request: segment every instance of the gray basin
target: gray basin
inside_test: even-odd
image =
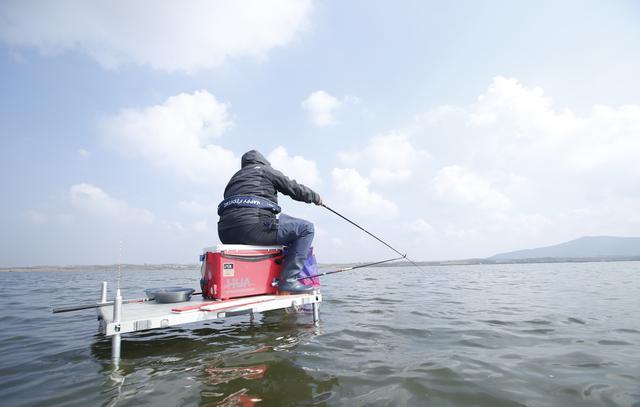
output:
[[[146,296],[151,300],[155,300],[155,302],[160,303],[169,303],[189,301],[191,297],[195,290],[191,288],[177,287],[164,287],[162,288],[158,288],[146,289],[145,292]]]

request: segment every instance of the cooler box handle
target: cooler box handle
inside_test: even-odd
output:
[[[229,259],[244,260],[242,261],[256,262],[268,259],[282,256],[282,253],[273,253],[261,255],[237,255],[229,254],[222,252],[221,257]]]

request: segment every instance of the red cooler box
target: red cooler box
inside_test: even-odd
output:
[[[202,264],[201,271],[202,276],[201,285],[203,297],[210,299],[225,299],[266,294],[275,294],[278,288],[272,284],[279,276],[282,268],[283,256],[283,246],[275,246],[225,245],[221,244],[214,247],[204,249],[204,253],[201,257]]]

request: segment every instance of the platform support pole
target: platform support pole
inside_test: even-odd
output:
[[[318,302],[314,302],[312,305],[313,313],[313,322],[316,327],[319,323],[319,304]]]
[[[112,337],[112,361],[117,369],[119,364],[121,353],[121,335],[119,332],[120,328],[119,324],[121,320],[122,306],[122,298],[121,294],[120,289],[117,289],[114,304],[113,322],[116,324],[116,333]]]
[[[101,284],[101,297],[100,302],[103,303],[107,302],[107,282],[105,281],[104,280]]]

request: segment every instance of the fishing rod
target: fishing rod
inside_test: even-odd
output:
[[[366,233],[386,246],[401,256],[421,271],[425,272],[420,266],[410,259],[408,258],[406,253],[404,254],[399,251],[381,239],[362,227],[346,217],[326,205],[326,204],[322,203],[319,205],[322,206],[343,219],[355,226]]]
[[[312,279],[318,277],[339,273],[356,269],[382,264],[398,260],[406,259],[406,255],[401,257],[390,259],[376,262],[353,266],[342,268],[327,272],[319,273],[315,275],[297,278],[297,280]]]
[[[312,276],[301,277],[296,280],[301,280],[329,275],[344,272],[361,268],[369,267],[399,260],[406,259],[406,255],[401,255],[403,256],[390,259],[369,263],[353,266],[341,268],[331,271],[317,274]],[[107,302],[91,304],[84,304],[76,306],[54,308],[51,313],[62,313],[87,309],[94,309],[114,305],[114,301],[107,301]],[[144,298],[142,299],[131,299],[122,301],[123,304],[138,303],[148,302],[154,299]],[[191,295],[202,295],[202,292],[196,292]]]
[[[107,301],[107,302],[91,304],[84,304],[76,306],[55,308],[52,311],[52,313],[62,313],[67,312],[87,309],[98,308],[114,305],[114,301]],[[142,299],[137,299],[123,300],[122,302],[123,304],[136,303],[141,303],[151,301],[154,299],[144,298]],[[201,291],[191,294],[194,295],[202,295]]]

